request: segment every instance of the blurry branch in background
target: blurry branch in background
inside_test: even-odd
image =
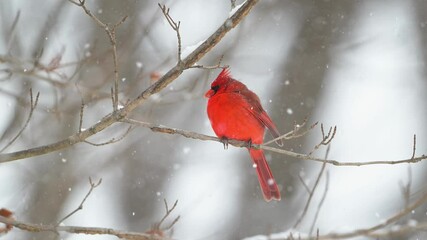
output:
[[[323,194],[316,210],[315,216],[313,217],[312,224],[310,228],[309,235],[311,235],[313,231],[318,218],[319,214],[327,195],[329,187],[329,173],[330,172],[326,171],[325,182],[325,188]],[[319,234],[319,228],[317,231],[317,237]]]
[[[309,191],[309,196],[307,200],[306,204],[303,211],[300,216],[297,220],[293,226],[293,228],[297,228],[304,218],[307,212],[311,202],[312,198],[313,197],[322,176],[326,167],[326,163],[323,163],[315,182],[312,189],[308,189]],[[328,145],[325,155],[325,159],[327,159],[329,154],[330,149],[330,145]],[[299,179],[304,183],[302,184],[308,188],[308,186],[302,178]]]
[[[81,202],[79,206],[74,210],[68,214],[60,220],[58,221],[56,225],[58,226],[64,221],[73,215],[77,212],[83,209],[83,205],[89,196],[91,195],[92,191],[102,183],[102,179],[101,177],[97,183],[94,183],[90,177],[89,176],[89,180],[90,188],[88,192]]]
[[[104,130],[113,124],[122,120],[136,108],[142,104],[152,95],[159,92],[181,75],[183,71],[190,68],[213,48],[228,32],[239,24],[250,11],[254,5],[259,1],[257,0],[246,0],[233,15],[226,19],[222,25],[209,37],[184,59],[173,67],[157,81],[143,91],[134,99],[130,101],[121,108],[118,108],[118,97],[114,97],[113,111],[109,114],[105,116],[99,121],[85,130],[80,130],[64,139],[54,143],[32,148],[10,153],[0,154],[0,163],[8,162],[12,161],[41,155],[67,148],[75,144],[83,142],[88,138]],[[69,0],[72,3],[84,9],[86,14],[90,16],[99,26],[107,26],[110,39],[114,39],[111,34],[111,28],[94,16],[84,4],[84,0],[75,1]],[[126,19],[124,18],[112,27],[117,27]],[[116,64],[114,70],[118,75],[118,69]],[[115,90],[114,95],[119,93]]]
[[[16,135],[16,136],[11,139],[4,147],[0,149],[0,152],[2,152],[10,146],[20,137],[22,133],[26,128],[32,117],[34,111],[37,106],[40,94],[40,92],[38,92],[35,99],[33,97],[33,93],[31,87],[30,89],[30,111],[26,121],[23,126],[20,130]]]
[[[63,80],[67,77],[55,71],[63,66],[60,63],[63,54],[65,49],[59,53],[51,59],[50,63],[46,65],[41,63],[40,60],[43,54],[43,49],[39,52],[34,60],[28,60],[28,61],[15,58],[13,56],[5,55],[0,55],[0,63],[6,63],[12,66],[12,67],[1,69],[1,71],[7,75],[0,79],[3,80],[9,79],[15,74],[32,77],[36,78],[50,84],[55,87],[64,87],[68,82]],[[51,76],[51,74],[57,76],[56,78]]]
[[[117,55],[116,29],[122,24],[124,23],[127,18],[127,16],[122,17],[116,24],[112,25],[107,24],[98,19],[85,5],[85,0],[78,0],[78,2],[71,0],[67,0],[70,2],[82,8],[88,16],[92,18],[95,23],[100,27],[105,30],[108,36],[113,50],[112,54],[114,65],[114,88],[112,96],[113,102],[113,109],[114,111],[118,110],[118,105],[119,101],[118,97],[119,89],[119,65]]]
[[[82,201],[77,209],[76,209],[59,221],[56,225],[34,224],[26,223],[15,220],[12,216],[12,212],[6,209],[0,209],[0,223],[4,223],[5,227],[0,229],[0,234],[9,232],[14,227],[18,228],[25,231],[34,232],[52,232],[58,234],[62,232],[91,235],[109,235],[124,239],[143,240],[152,240],[171,239],[163,232],[169,230],[170,230],[179,219],[179,216],[174,219],[170,225],[165,228],[161,228],[162,223],[168,218],[177,205],[178,201],[175,202],[171,209],[169,208],[166,200],[164,200],[166,211],[164,216],[159,223],[154,224],[152,228],[144,233],[130,232],[106,228],[83,227],[75,226],[59,226],[62,222],[83,208],[83,204],[95,188],[101,184],[102,178],[96,184],[90,179],[91,188]]]
[[[235,8],[236,6],[236,0],[230,0],[231,4],[231,9]]]
[[[408,172],[408,180],[406,184],[400,183],[400,187],[402,195],[404,199],[404,205],[406,208],[409,204],[411,195],[412,179],[412,172],[411,165],[409,165],[407,166]]]
[[[406,224],[400,225],[395,223],[400,220],[427,202],[427,192],[414,202],[387,219],[381,221],[381,223],[366,228],[362,228],[339,233],[337,232],[332,232],[321,235],[319,230],[317,231],[316,236],[311,236],[313,225],[309,234],[292,229],[282,233],[276,233],[263,237],[258,235],[252,239],[256,239],[285,240],[321,240],[344,239],[350,239],[358,237],[369,237],[378,239],[382,239],[387,237],[391,238],[402,239],[401,237],[415,231],[427,231],[427,221],[422,222],[418,222],[414,220],[409,220]],[[326,174],[326,180],[329,181],[328,174]],[[327,188],[325,190],[326,193]]]
[[[355,230],[347,233],[332,233],[324,235],[319,236],[319,239],[340,239],[351,238],[361,236],[379,237],[392,236],[396,237],[406,233],[406,229],[409,227],[413,229],[423,230],[427,230],[427,222],[415,223],[411,221],[407,223],[409,224],[402,227],[397,226],[394,228],[389,229],[385,229],[386,227],[399,220],[403,217],[422,205],[427,202],[427,193],[426,193],[413,203],[409,205],[404,209],[379,224],[367,228]],[[400,230],[405,229],[405,232]]]

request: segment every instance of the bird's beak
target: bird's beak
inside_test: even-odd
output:
[[[211,89],[207,91],[204,96],[207,98],[208,98],[212,97],[215,93],[215,91]]]

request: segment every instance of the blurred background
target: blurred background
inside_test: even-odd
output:
[[[120,142],[98,147],[82,143],[62,151],[22,160],[0,164],[0,207],[11,209],[18,220],[31,223],[53,224],[78,207],[90,187],[88,178],[102,181],[85,203],[83,209],[65,221],[64,225],[103,227],[139,232],[146,231],[165,214],[163,199],[171,205],[178,199],[178,204],[167,223],[180,214],[180,219],[169,233],[175,239],[237,239],[290,231],[308,234],[350,231],[378,224],[405,207],[408,202],[416,199],[426,188],[425,163],[355,167],[339,167],[327,165],[306,215],[299,225],[294,225],[302,213],[309,195],[304,184],[312,189],[321,168],[320,163],[295,159],[268,151],[266,155],[282,193],[282,201],[266,203],[263,199],[252,163],[245,149],[231,147],[224,151],[222,144],[151,132],[148,128],[137,127]],[[408,159],[412,156],[413,134],[417,135],[417,156],[427,152],[426,106],[427,0],[392,1],[290,0],[281,1],[265,0],[259,2],[238,27],[234,29],[197,64],[215,65],[223,55],[222,63],[230,66],[232,75],[258,94],[264,107],[283,134],[308,117],[308,125],[318,121],[327,128],[337,125],[337,131],[330,148],[329,158],[343,162]],[[0,149],[7,145],[25,123],[30,110],[29,91],[40,92],[39,103],[27,127],[19,138],[2,153],[12,152],[59,141],[78,131],[81,102],[85,102],[83,128],[87,128],[112,111],[110,93],[114,75],[110,43],[103,29],[99,28],[80,8],[67,1],[20,1],[0,1]],[[176,64],[177,46],[176,34],[168,24],[155,1],[88,1],[87,7],[104,22],[114,24],[127,14],[128,20],[117,29],[121,105],[134,98]],[[133,119],[213,135],[206,113],[206,100],[203,95],[220,70],[189,69],[165,89],[152,97],[131,114]],[[226,0],[181,0],[160,2],[171,8],[170,14],[181,26],[183,56],[188,54],[219,27],[230,14],[232,4]],[[1,239],[117,239],[109,236],[82,236],[73,234],[34,233],[14,230]],[[285,142],[285,149],[308,154],[322,138],[317,127],[304,137]],[[122,136],[126,131],[128,124],[116,124],[88,140],[100,143]],[[401,223],[426,220],[425,206],[400,219]],[[423,230],[388,239],[422,239],[427,237]],[[322,147],[312,155],[324,158],[326,149]],[[409,182],[410,189],[409,197],[403,193]]]

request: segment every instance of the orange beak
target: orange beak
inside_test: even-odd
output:
[[[204,96],[207,98],[208,98],[212,97],[215,93],[215,91],[211,89],[207,91]]]

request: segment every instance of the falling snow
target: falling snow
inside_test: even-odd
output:
[[[180,169],[181,167],[181,165],[177,163],[174,163],[173,165],[173,169],[176,170]]]
[[[186,154],[188,154],[190,152],[191,148],[189,147],[184,147],[183,149],[183,153]]]

